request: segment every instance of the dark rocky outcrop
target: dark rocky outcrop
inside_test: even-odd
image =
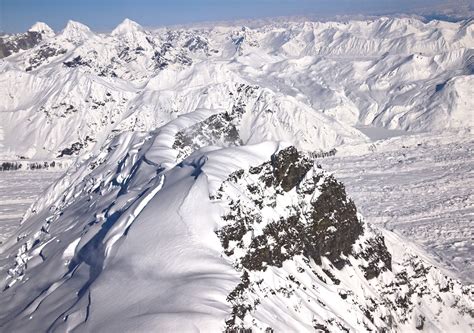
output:
[[[310,240],[311,247],[307,254],[319,263],[318,257],[323,255],[327,257],[337,266],[341,267],[345,264],[340,258],[341,253],[348,255],[352,252],[352,246],[363,231],[362,225],[357,216],[357,211],[355,205],[352,200],[347,197],[344,186],[332,176],[328,176],[318,189],[322,192],[312,206],[311,218],[312,222],[310,226],[308,236]]]
[[[191,58],[182,50],[178,50],[170,43],[167,42],[162,44],[160,48],[153,53],[152,59],[155,63],[155,69],[161,70],[165,68],[171,64],[178,64],[186,66],[190,66],[193,62]]]
[[[94,142],[94,141],[91,137],[87,136],[86,137],[83,141],[73,143],[70,147],[65,148],[60,151],[58,156],[56,157],[62,157],[66,156],[77,155],[83,148],[88,146],[90,142]]]
[[[204,146],[209,145],[237,146],[242,144],[238,131],[234,122],[234,118],[229,112],[224,112],[213,115],[206,119],[190,127],[180,131],[176,134],[175,141],[172,148],[179,150],[179,158],[186,157],[194,151]]]
[[[32,70],[40,66],[47,60],[50,58],[65,54],[67,51],[66,49],[59,47],[56,48],[54,45],[45,44],[38,47],[40,48],[29,58],[29,64],[31,65],[26,68],[27,72]]]
[[[31,48],[39,44],[43,40],[41,33],[34,31],[27,31],[29,32],[8,36],[0,37],[0,59],[9,56],[22,50],[26,50]]]
[[[353,248],[364,231],[364,226],[358,217],[356,207],[352,200],[347,197],[344,186],[332,176],[315,167],[312,159],[307,155],[300,152],[294,147],[288,147],[273,155],[269,162],[244,170],[239,170],[231,174],[222,185],[214,199],[229,200],[229,212],[222,218],[228,223],[217,232],[226,255],[233,259],[237,269],[242,271],[242,281],[230,295],[228,300],[233,306],[232,316],[227,323],[228,329],[245,328],[236,324],[238,318],[243,319],[248,312],[254,310],[260,302],[253,297],[247,298],[260,282],[249,280],[249,272],[265,271],[270,267],[282,267],[285,261],[292,260],[297,256],[305,258],[309,269],[316,276],[321,276],[310,268],[310,261],[322,266],[322,271],[327,278],[320,278],[323,283],[341,284],[334,271],[350,264],[348,258],[352,256],[364,259],[368,266],[361,267],[367,279],[377,277],[383,270],[391,269],[391,259],[382,237],[368,237],[360,248]],[[293,295],[294,291],[292,287],[275,289],[271,293],[279,293],[286,297]],[[278,219],[275,214],[270,221],[265,215],[264,209],[281,212]],[[324,268],[322,260],[323,256],[331,261],[331,268]],[[291,274],[288,278],[294,286],[300,286],[300,282]],[[240,195],[229,195],[237,190]],[[294,199],[281,199],[287,195]],[[314,326],[321,329],[324,325],[319,324]],[[288,206],[284,207],[284,202],[289,202]],[[227,192],[228,186],[233,189]]]
[[[83,60],[81,56],[78,56],[69,61],[67,61],[63,63],[66,67],[73,68],[81,66],[85,66],[90,67],[90,65],[88,61]]]
[[[268,265],[281,267],[283,262],[299,254],[313,259],[316,263],[321,264],[321,256],[327,257],[336,267],[341,267],[345,264],[340,254],[347,255],[351,254],[352,246],[363,231],[362,225],[357,216],[357,210],[352,200],[348,199],[343,185],[331,176],[325,176],[324,181],[320,184],[321,175],[317,174],[306,180],[298,190],[300,198],[311,195],[317,190],[321,192],[318,197],[311,205],[311,210],[303,209],[302,203],[288,208],[296,213],[289,216],[270,223],[265,226],[261,235],[253,238],[246,254],[241,260],[241,266],[251,270],[262,270]],[[278,192],[280,188],[286,192],[299,187],[309,170],[313,168],[313,162],[307,157],[300,153],[293,147],[289,147],[272,156],[271,161],[257,167],[251,168],[248,173],[260,176],[258,184],[248,184],[247,189],[251,194],[257,207],[262,208],[262,204],[265,188],[272,187]],[[230,253],[229,241],[240,241],[246,233],[252,230],[252,225],[261,221],[261,217],[258,212],[248,211],[243,207],[239,201],[232,201],[230,213],[223,218],[232,222],[220,230],[218,234],[226,251]],[[245,176],[245,171],[241,170],[232,174],[229,178],[229,182],[236,182]]]
[[[207,55],[209,54],[209,42],[202,37],[197,35],[193,36],[186,41],[183,46],[184,47],[193,52],[200,51]]]
[[[307,158],[298,153],[295,147],[290,147],[272,156],[271,163],[273,168],[274,184],[281,186],[283,190],[287,192],[299,184],[308,171],[312,168],[313,162]]]
[[[380,275],[380,273],[388,269],[391,270],[392,264],[392,260],[391,256],[386,247],[383,237],[377,235],[377,237],[366,240],[364,250],[359,253],[353,253],[356,258],[363,258],[367,264],[359,267],[364,271],[364,275],[366,279],[371,279],[376,277]],[[384,263],[383,267],[379,265],[380,261]]]

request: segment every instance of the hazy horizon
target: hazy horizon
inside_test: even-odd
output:
[[[273,17],[294,16],[317,17],[334,17],[338,15],[361,15],[418,14],[419,9],[434,8],[454,1],[424,0],[401,0],[391,1],[361,0],[356,2],[349,0],[281,0],[227,1],[205,0],[193,1],[189,0],[159,1],[141,0],[137,1],[123,0],[116,1],[106,0],[101,2],[86,0],[79,3],[68,1],[46,0],[42,1],[26,0],[0,0],[0,32],[13,33],[25,31],[37,21],[45,22],[55,30],[61,30],[66,24],[68,20],[74,20],[85,24],[95,31],[107,31],[112,29],[127,17],[145,26],[152,27],[193,24],[205,22],[233,21],[259,19],[267,19]],[[466,3],[465,0],[455,0],[455,2]],[[472,0],[466,2],[471,6]]]

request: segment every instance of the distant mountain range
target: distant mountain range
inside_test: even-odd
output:
[[[471,21],[452,23],[440,21],[422,22],[416,19],[379,18],[371,21],[283,23],[252,29],[245,27],[218,27],[201,30],[188,29],[148,31],[127,19],[109,34],[96,34],[80,23],[70,21],[65,29],[56,35],[44,24],[37,24],[25,35],[5,37],[14,47],[7,52],[21,51],[20,42],[13,41],[34,38],[38,45],[5,58],[0,65],[1,94],[5,97],[0,109],[0,146],[7,147],[2,152],[3,158],[28,157],[58,157],[80,149],[87,151],[102,144],[115,133],[134,129],[151,130],[178,116],[202,108],[213,110],[229,110],[240,101],[246,104],[245,123],[237,124],[244,143],[259,142],[263,139],[285,139],[304,149],[327,150],[346,142],[364,141],[364,135],[353,126],[362,125],[417,131],[438,130],[474,125],[469,113],[472,108],[473,38],[473,25]],[[253,96],[245,96],[236,90],[252,86]]]

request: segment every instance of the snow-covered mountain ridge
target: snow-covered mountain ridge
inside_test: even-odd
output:
[[[454,329],[469,331],[472,327],[472,289],[443,274],[391,233],[384,236],[363,222],[341,184],[314,164],[311,158],[291,147],[271,142],[227,148],[209,147],[198,150],[176,165],[179,151],[173,148],[175,132],[186,125],[186,119],[181,118],[150,134],[130,133],[117,136],[101,154],[71,171],[31,208],[20,229],[2,247],[10,270],[4,272],[2,325],[7,329],[27,331],[40,328],[56,331],[77,329],[81,331],[154,330],[190,331],[194,329],[217,331],[248,328],[258,331],[303,331],[382,330],[397,331],[416,328],[431,331]],[[127,300],[119,303],[109,303],[112,298]]]
[[[255,28],[225,27],[149,31],[127,19],[110,34],[97,34],[78,22],[69,22],[63,31],[31,48],[3,59],[0,64],[0,156],[6,160],[66,160],[72,167],[30,207],[17,231],[0,246],[0,328],[7,331],[130,331],[293,332],[388,331],[472,331],[474,327],[473,286],[462,284],[392,232],[379,230],[365,222],[340,182],[318,165],[318,158],[350,147],[369,147],[367,137],[357,129],[360,125],[431,132],[472,127],[473,22],[452,23],[406,19],[381,18],[369,21],[282,23]]]
[[[26,33],[22,33],[13,35],[4,35],[0,33],[0,58],[6,57],[16,53],[33,47],[40,43],[43,40],[50,38],[54,36],[54,32],[49,26],[42,22],[36,22]]]
[[[0,107],[2,155],[7,159],[57,157],[66,149],[92,151],[94,144],[102,145],[109,136],[125,130],[152,130],[177,117],[200,108],[229,111],[240,97],[235,91],[243,84],[256,87],[256,97],[251,101],[244,101],[247,113],[238,129],[245,136],[244,143],[252,143],[271,139],[292,141],[299,148],[310,150],[327,150],[344,143],[364,142],[365,138],[354,126],[361,125],[418,131],[442,130],[446,128],[471,127],[473,55],[473,21],[451,23],[440,21],[422,22],[413,18],[379,18],[370,21],[282,23],[255,28],[241,27],[217,27],[206,29],[162,29],[150,31],[127,19],[109,34],[97,34],[78,22],[69,22],[63,31],[30,49],[3,59],[0,64],[1,93],[3,102]]]

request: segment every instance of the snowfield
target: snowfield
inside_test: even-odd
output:
[[[323,159],[319,163],[326,169],[334,172],[337,178],[345,184],[349,193],[355,201],[359,210],[369,222],[397,232],[406,239],[420,245],[446,267],[469,283],[473,283],[474,273],[472,264],[474,251],[473,235],[474,229],[474,196],[472,190],[474,186],[473,158],[474,142],[472,133],[468,131],[459,133],[425,134],[398,137],[364,146],[345,148],[343,153],[334,157]]]
[[[380,18],[334,22],[284,22],[248,27],[227,25],[208,27],[147,30],[128,18],[110,33],[97,33],[73,20],[58,34],[43,23],[36,24],[29,33],[3,37],[0,64],[0,155],[4,168],[36,168],[40,159],[45,167],[66,171],[0,171],[0,241],[0,331],[105,332],[127,331],[232,332],[249,329],[255,332],[349,332],[384,331],[472,332],[474,328],[473,282],[473,163],[474,25],[472,19],[453,23],[405,18]]]
[[[36,200],[41,193],[57,179],[63,174],[59,171],[35,171],[30,170],[26,171],[16,171],[0,172],[0,242],[2,243],[13,234],[15,229],[19,226],[24,214],[32,203]]]

